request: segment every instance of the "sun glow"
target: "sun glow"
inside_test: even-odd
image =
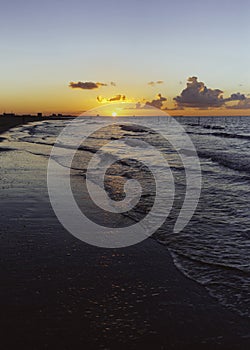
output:
[[[116,112],[112,112],[112,117],[117,117],[117,113]]]

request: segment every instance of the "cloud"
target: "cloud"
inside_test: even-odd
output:
[[[180,96],[175,97],[174,99],[179,107],[197,107],[201,108],[208,107],[220,107],[224,104],[224,100],[222,94],[224,92],[219,89],[213,89],[207,88],[203,82],[199,82],[197,77],[188,77],[187,87],[182,91]]]
[[[250,98],[246,98],[242,100],[239,100],[238,104],[236,105],[231,106],[227,106],[228,109],[250,109]]]
[[[212,107],[215,108],[222,107],[226,102],[235,101],[242,101],[246,99],[245,95],[238,93],[234,93],[228,98],[223,99],[223,92],[219,89],[215,89],[207,88],[203,82],[199,82],[197,76],[188,78],[187,86],[181,93],[181,95],[174,98],[178,107],[196,108],[205,109]]]
[[[97,89],[103,86],[108,86],[108,84],[97,82],[84,82],[78,81],[80,82],[71,82],[69,83],[69,87],[73,88],[73,89],[77,88],[85,90],[90,90]]]
[[[170,111],[173,111],[184,110],[184,107],[178,106],[180,107],[177,106],[172,108],[167,107],[162,110]]]
[[[150,106],[160,109],[163,107],[163,103],[168,100],[166,99],[168,98],[163,97],[160,93],[157,96],[157,98],[151,101],[147,101],[145,105],[146,106]]]
[[[115,87],[116,85],[116,83],[112,81],[111,83],[110,81],[110,85]]]
[[[148,82],[148,85],[152,86],[152,87],[156,85],[157,84],[162,84],[165,82],[161,80],[159,80],[155,82],[154,81]]]
[[[231,94],[230,98],[224,99],[224,102],[235,101],[243,101],[247,98],[246,97],[245,95],[238,92],[238,93]]]
[[[124,95],[119,94],[107,100],[110,102],[117,101],[125,101],[126,100],[126,96]]]
[[[97,101],[101,103],[108,102],[124,101],[126,101],[126,96],[121,94],[117,94],[119,95],[115,95],[114,97],[108,98],[104,98],[100,96],[97,96]]]

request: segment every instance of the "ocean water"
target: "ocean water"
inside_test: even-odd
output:
[[[147,144],[151,145],[161,152],[169,163],[175,182],[175,201],[172,209],[161,228],[154,233],[153,238],[169,250],[177,267],[187,276],[201,284],[221,303],[244,317],[250,317],[250,196],[250,117],[179,117],[175,119],[183,126],[185,132],[192,140],[200,160],[202,175],[202,187],[199,202],[192,219],[180,233],[173,233],[173,228],[183,204],[186,188],[185,169],[178,153],[181,149],[182,133],[168,136],[178,141],[179,149],[175,149],[159,135],[160,130],[167,129],[171,120],[166,117],[148,117],[115,119],[117,126],[102,128],[103,119],[99,117],[86,118],[82,121],[86,134],[95,124],[98,130],[82,143],[72,162],[72,173],[79,184],[84,183],[86,170],[90,159],[101,147],[105,147],[105,153],[114,158],[114,164],[106,171],[105,188],[111,198],[116,201],[124,198],[124,185],[127,179],[137,179],[142,187],[142,195],[135,207],[123,214],[135,221],[140,221],[151,209],[154,202],[156,185],[148,167],[143,167],[143,161],[149,158],[163,173],[165,169],[156,158],[151,157]],[[12,129],[3,135],[4,139],[0,144],[1,151],[5,152],[13,149],[43,157],[49,158],[51,148],[59,134],[67,124],[66,120],[53,120],[34,123]],[[134,147],[138,154],[138,159],[128,152],[126,145]],[[55,161],[65,167],[68,160],[62,156]],[[185,154],[187,167],[192,166],[192,155]],[[121,146],[108,141],[124,140]],[[71,148],[70,142],[59,147]],[[130,127],[132,122],[144,127]],[[149,131],[153,127],[156,132]],[[164,212],[158,214],[164,216]]]

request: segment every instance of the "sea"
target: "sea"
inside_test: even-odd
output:
[[[112,166],[105,173],[105,189],[112,200],[117,201],[124,199],[124,185],[128,179],[135,179],[141,184],[142,192],[139,202],[131,209],[123,213],[124,217],[129,218],[135,222],[140,222],[152,209],[156,195],[156,183],[149,166],[143,166],[143,162],[151,157],[148,152],[152,147],[158,150],[167,161],[174,179],[175,189],[173,207],[163,224],[151,236],[169,251],[177,268],[184,274],[205,287],[211,295],[228,308],[246,318],[250,318],[250,150],[250,117],[176,117],[175,121],[181,125],[181,131],[174,135],[169,132],[170,142],[162,137],[161,133],[164,129],[168,132],[172,117],[126,117],[109,118],[110,127],[102,124],[109,119],[97,116],[81,118],[75,125],[75,130],[84,130],[83,135],[84,139],[71,164],[74,178],[79,184],[86,182],[86,170],[90,159],[100,148],[105,147],[105,151],[113,160]],[[1,136],[0,152],[16,151],[33,154],[48,159],[58,136],[69,122],[68,120],[44,120],[13,128]],[[176,233],[173,228],[183,205],[187,186],[185,167],[179,153],[183,146],[181,142],[184,135],[191,139],[197,154],[201,169],[201,192],[191,219],[181,231]],[[166,169],[157,158],[151,160],[158,166],[163,178]],[[192,166],[192,155],[183,153],[186,158],[186,166]],[[62,166],[66,166],[67,160],[61,156],[55,160]],[[129,151],[126,145],[135,149],[139,157]],[[70,148],[70,144],[60,144],[61,148]],[[173,147],[171,137],[177,140]],[[113,216],[111,216],[110,226],[112,226]],[[119,140],[123,142],[119,148]],[[98,220],[102,217],[101,210]]]

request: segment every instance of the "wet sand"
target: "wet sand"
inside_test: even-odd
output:
[[[17,151],[0,152],[1,172],[1,219],[0,252],[1,262],[0,273],[1,281],[0,296],[1,318],[0,324],[1,334],[1,344],[4,349],[118,349],[240,349],[248,349],[250,345],[249,322],[245,319],[218,304],[216,300],[209,296],[203,287],[187,278],[174,266],[172,259],[165,247],[150,239],[134,246],[122,249],[103,249],[90,246],[78,240],[63,229],[54,214],[49,202],[46,186],[46,159],[38,156],[27,154],[21,158]],[[90,203],[83,197],[83,210],[92,211]]]
[[[66,116],[62,117],[46,116],[41,117],[39,116],[34,116],[28,115],[26,116],[0,116],[0,134],[16,126],[27,123],[31,122],[40,121],[48,119],[70,119],[74,117]]]
[[[38,120],[38,121],[42,119],[35,116],[29,116],[25,117],[19,116],[15,116],[11,117],[7,116],[0,116],[0,133],[4,132],[13,127],[17,126],[21,124]]]

